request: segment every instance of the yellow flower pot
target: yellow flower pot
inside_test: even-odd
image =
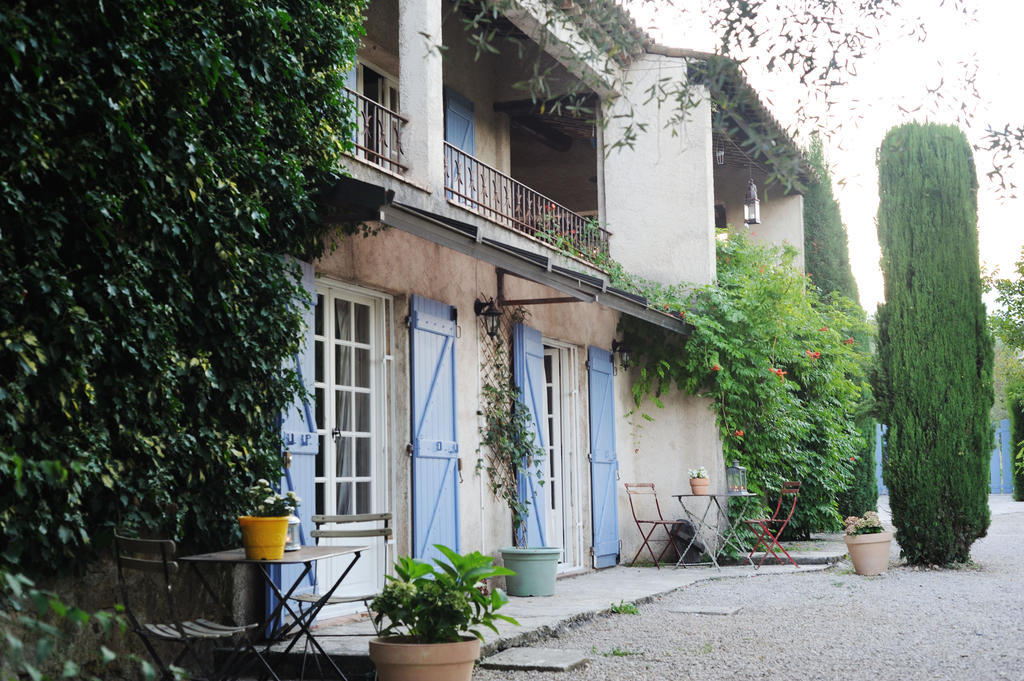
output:
[[[243,516],[238,518],[242,534],[246,557],[251,560],[277,560],[283,557],[288,525],[289,516],[270,517]]]

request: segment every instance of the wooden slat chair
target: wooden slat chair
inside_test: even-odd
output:
[[[783,561],[775,551],[775,547],[782,552],[795,567],[800,567],[796,562],[780,544],[777,540],[788,524],[795,510],[801,486],[801,482],[787,481],[782,484],[775,510],[770,518],[745,519],[744,521],[754,534],[757,540],[748,557],[752,558],[753,554],[763,545],[766,551],[756,566],[759,568],[770,553],[780,565]],[[786,515],[782,517],[786,497],[790,498]]]
[[[316,528],[310,534],[319,545],[322,539],[373,538],[383,538],[385,552],[385,564],[387,564],[387,548],[393,535],[391,525],[392,513],[373,513],[371,514],[341,515],[313,515],[312,520]],[[332,595],[326,600],[326,605],[362,602],[366,607],[377,594],[377,592],[349,595]],[[315,604],[323,597],[314,589],[314,592],[295,595],[291,598],[301,604]],[[337,526],[371,523],[382,525],[378,527],[351,529]]]
[[[170,540],[127,538],[115,532],[115,552],[118,580],[125,612],[133,631],[137,634],[159,670],[161,681],[175,679],[171,667],[178,666],[188,655],[197,670],[210,671],[208,675],[190,678],[222,678],[228,674],[235,675],[240,671],[233,666],[241,661],[240,655],[243,650],[260,659],[265,669],[269,669],[266,661],[252,643],[251,636],[259,625],[255,623],[243,625],[223,625],[204,618],[184,619],[179,616],[175,601],[174,577],[179,571],[179,564],[176,560],[176,544]],[[234,647],[218,669],[209,669],[195,649],[196,643],[223,641],[235,638]],[[154,600],[150,588],[158,588],[151,618],[157,621],[142,621],[133,605],[144,601],[148,604]],[[181,647],[176,656],[168,663],[157,650],[156,640]]]
[[[656,567],[660,569],[660,562],[668,551],[675,546],[675,538],[672,533],[672,528],[678,521],[664,519],[659,505],[654,483],[624,483],[629,500],[632,514],[641,536],[642,544],[629,565],[634,566],[645,547],[650,554]],[[637,504],[650,505],[643,502],[643,497],[653,497],[653,503],[657,518],[649,517],[638,517]],[[656,557],[651,545],[651,541],[663,541],[667,542],[660,552]],[[642,507],[639,512],[643,514],[648,510]],[[660,537],[664,532],[664,538]]]

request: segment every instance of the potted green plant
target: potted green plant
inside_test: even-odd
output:
[[[894,533],[885,530],[877,513],[869,510],[862,517],[852,516],[846,518],[844,540],[847,546],[856,573],[862,575],[880,575],[888,568],[890,545]]]
[[[689,478],[692,494],[697,495],[708,495],[709,483],[708,473],[704,465],[694,469],[689,469]]]
[[[249,507],[249,515],[238,517],[247,558],[257,560],[274,560],[282,558],[286,541],[289,518],[300,503],[300,499],[294,492],[290,491],[283,495],[275,491],[266,479],[260,479],[247,490],[245,497]]]
[[[531,477],[539,484],[543,484],[543,452],[536,443],[529,412],[521,400],[519,390],[511,381],[504,352],[499,343],[494,352],[492,381],[484,384],[482,389],[483,397],[481,436],[477,469],[486,471],[491,492],[507,505],[512,515],[513,546],[500,548],[503,564],[515,573],[506,579],[506,589],[511,596],[550,596],[554,594],[558,559],[561,554],[560,547],[529,547],[526,527],[531,508],[520,485],[524,479]]]
[[[370,656],[382,681],[458,681],[471,679],[474,663],[480,654],[481,626],[498,633],[494,622],[500,620],[519,626],[513,618],[495,612],[509,601],[502,589],[486,590],[481,583],[488,578],[510,574],[510,570],[493,564],[493,559],[478,552],[461,555],[445,546],[435,545],[447,560],[435,560],[433,564],[403,556],[395,563],[395,575],[388,575],[385,587],[369,606],[378,637],[369,642]]]

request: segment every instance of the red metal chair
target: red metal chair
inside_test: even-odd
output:
[[[800,567],[797,563],[779,543],[778,539],[789,522],[794,512],[802,483],[793,481],[785,481],[782,485],[775,510],[771,518],[746,519],[744,520],[758,540],[747,558],[752,556],[761,546],[765,546],[765,552],[756,567],[760,567],[770,553],[781,564],[782,560],[775,551],[777,547],[795,567]],[[786,496],[791,498],[787,515],[783,518],[781,514]]]
[[[654,562],[655,566],[660,569],[659,564],[669,549],[675,545],[675,540],[672,534],[672,528],[678,521],[664,519],[662,514],[653,483],[624,483],[629,500],[632,514],[642,538],[642,544],[629,565],[633,566],[646,547]],[[638,518],[637,504],[643,503],[641,499],[647,496],[652,497],[657,515],[657,519]],[[666,543],[659,554],[655,556],[653,549],[649,543],[653,541],[665,541]],[[666,535],[664,539],[653,537],[660,526]],[[635,504],[634,499],[639,499]]]

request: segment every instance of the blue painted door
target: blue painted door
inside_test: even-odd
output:
[[[545,397],[544,349],[540,332],[522,323],[516,325],[513,336],[513,371],[515,384],[519,389],[522,406],[528,410],[530,417],[530,427],[535,443],[543,453],[548,451],[544,428],[539,427],[546,414]],[[530,507],[526,524],[525,545],[521,533],[517,539],[520,546],[547,547],[547,494],[541,472],[547,469],[541,456],[542,461],[523,466],[518,478],[519,496]]]
[[[1004,419],[994,425],[995,446],[990,455],[990,490],[991,494],[1013,493],[1013,481],[1011,447],[1011,440],[1008,419]]]
[[[303,543],[308,543],[309,532],[313,529],[311,517],[314,509],[315,497],[314,479],[316,458],[319,451],[317,428],[312,407],[312,399],[314,375],[314,318],[317,299],[313,264],[288,259],[286,267],[298,262],[304,295],[295,303],[301,307],[304,325],[303,337],[299,352],[295,357],[294,367],[307,390],[282,416],[282,449],[290,463],[280,481],[280,490],[296,492],[302,502],[294,514],[301,520],[301,536]],[[291,585],[301,572],[301,566],[273,566],[271,573],[279,587],[283,584]],[[275,604],[275,599],[271,590],[267,589],[266,605],[268,614]],[[311,579],[296,592],[312,590],[313,586]]]
[[[614,566],[618,560],[619,544],[616,479],[618,467],[615,444],[614,412],[614,389],[612,357],[610,351],[590,346],[588,354],[590,447],[594,568]]]
[[[411,331],[412,472],[412,536],[414,557],[427,560],[442,556],[432,545],[441,544],[460,552],[458,500],[458,447],[456,431],[455,392],[455,307],[415,295],[411,299],[410,325]]]
[[[1011,436],[1009,419],[1002,419],[997,428],[999,446],[1002,458],[1002,493],[1007,494],[1013,494],[1013,457],[1012,453],[1014,449]]]

